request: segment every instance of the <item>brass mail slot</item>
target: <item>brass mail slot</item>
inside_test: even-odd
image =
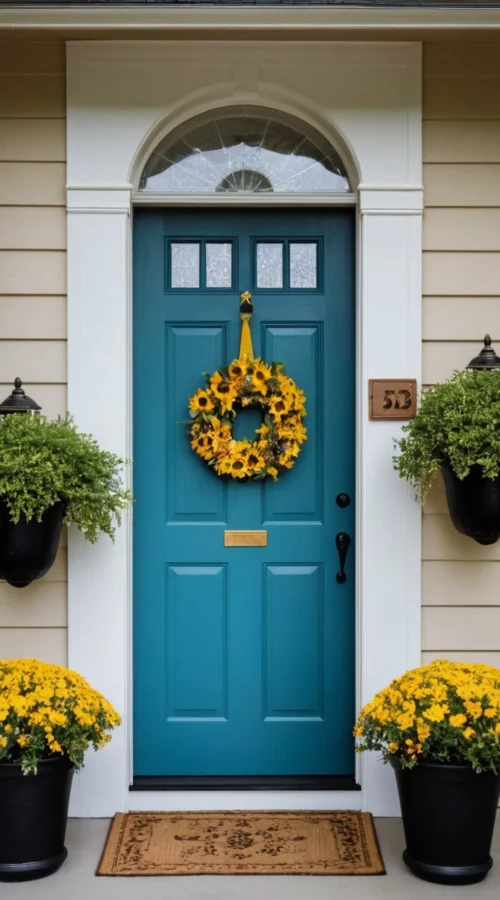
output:
[[[266,547],[268,534],[267,530],[251,530],[247,531],[243,530],[226,530],[224,533],[224,546],[231,547]]]

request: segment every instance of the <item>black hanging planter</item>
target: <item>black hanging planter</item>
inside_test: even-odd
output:
[[[67,757],[58,756],[38,762],[37,774],[24,775],[19,765],[15,763],[0,763],[0,881],[27,881],[47,876],[58,870],[68,855],[64,845],[70,794],[74,768]]]
[[[453,524],[459,532],[470,537],[480,544],[487,545],[495,543],[500,537],[500,475],[493,479],[485,478],[481,466],[472,466],[469,475],[462,480],[458,478],[449,466],[443,464],[442,469],[448,504]]]
[[[403,820],[406,844],[403,859],[413,873],[424,880],[447,885],[462,885],[476,883],[484,879],[492,866],[490,851],[500,791],[500,775],[489,770],[477,775],[469,764],[434,763],[423,761],[412,769],[404,768],[395,757],[391,762],[395,770]]]
[[[65,504],[61,501],[44,511],[41,523],[33,519],[28,522],[22,514],[18,523],[13,523],[5,500],[0,498],[0,578],[5,580],[14,587],[25,587],[48,572],[54,562],[59,544],[65,512]]]

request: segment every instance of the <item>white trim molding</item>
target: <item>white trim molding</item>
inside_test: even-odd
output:
[[[136,5],[95,4],[75,7],[59,6],[41,8],[35,4],[25,8],[13,4],[0,10],[0,27],[25,31],[32,29],[70,32],[75,40],[79,32],[91,29],[99,33],[122,31],[126,33],[159,32],[166,36],[177,33],[202,30],[206,32],[237,31],[250,28],[254,31],[268,33],[299,31],[302,35],[317,31],[351,35],[354,40],[361,29],[376,40],[377,33],[396,30],[407,34],[410,41],[412,33],[423,32],[484,31],[500,28],[500,9],[471,2],[469,7],[455,7],[451,4],[433,7],[361,6],[318,5],[261,7],[249,4],[241,6],[226,4],[215,7],[208,3],[162,6],[144,2]]]
[[[212,107],[245,103],[279,108],[312,123],[338,148],[348,169],[354,193],[343,202],[358,202],[357,427],[357,704],[362,704],[396,675],[420,662],[420,510],[392,469],[393,442],[399,433],[399,424],[368,421],[368,378],[383,377],[421,378],[421,226],[422,204],[421,113],[421,45],[413,43],[162,42],[116,41],[108,42],[68,42],[68,133],[68,403],[79,425],[120,456],[132,456],[131,335],[131,213],[141,167],[161,136],[184,120]],[[132,769],[131,711],[131,513],[126,519],[114,545],[106,538],[91,548],[77,534],[69,537],[69,665],[80,671],[122,711],[125,725],[100,755],[89,755],[84,772],[77,778],[70,812],[80,816],[108,816],[121,809],[140,808],[254,808],[264,803],[267,808],[332,808],[339,804],[368,809],[380,816],[399,812],[392,776],[375,757],[358,757],[359,792],[335,797],[329,792],[270,794],[200,792],[138,793],[128,791]],[[295,196],[281,201],[310,205],[315,198]],[[184,199],[191,205],[205,202],[203,197]]]

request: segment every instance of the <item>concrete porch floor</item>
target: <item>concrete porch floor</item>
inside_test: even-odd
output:
[[[299,900],[395,900],[475,900],[498,900],[500,892],[500,827],[496,829],[493,851],[496,865],[484,883],[469,887],[452,888],[429,884],[415,878],[408,872],[401,859],[401,853],[404,846],[401,821],[397,819],[378,819],[376,825],[387,872],[387,876],[367,877],[275,876],[224,876],[96,878],[94,874],[104,843],[109,823],[105,820],[74,820],[69,821],[67,838],[68,860],[57,874],[47,879],[23,884],[0,884],[0,900],[116,900],[220,900]]]

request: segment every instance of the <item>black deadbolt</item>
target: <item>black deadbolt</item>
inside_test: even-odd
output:
[[[345,508],[349,506],[351,501],[349,495],[345,493],[338,493],[336,500],[337,505],[342,508]]]

